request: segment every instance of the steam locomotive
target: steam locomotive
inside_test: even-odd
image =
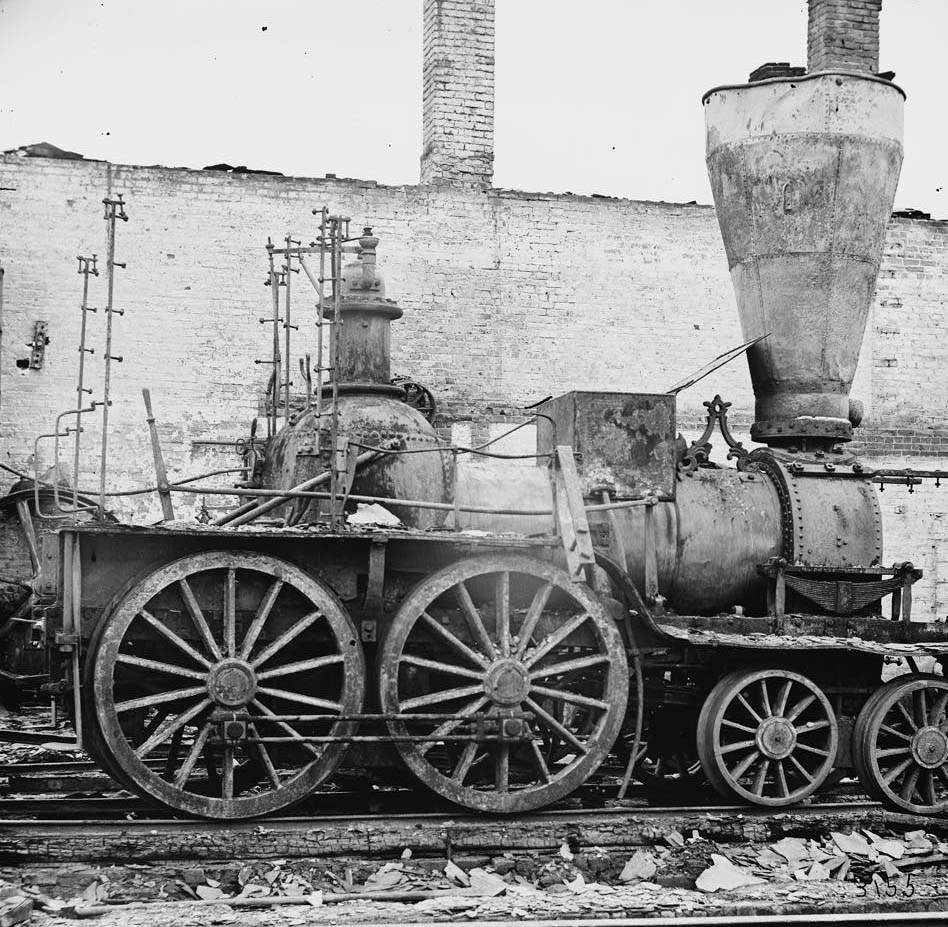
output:
[[[885,565],[876,484],[893,475],[871,470],[845,449],[862,414],[849,395],[901,164],[902,91],[888,80],[853,72],[821,72],[716,88],[705,95],[708,167],[744,332],[756,404],[752,452],[732,438],[723,400],[708,403],[708,430],[689,447],[677,436],[675,394],[570,392],[538,406],[536,468],[495,462],[474,481],[390,374],[390,326],[401,314],[375,266],[378,237],[320,233],[335,293],[322,318],[330,328],[332,378],[266,438],[249,440],[245,503],[215,523],[137,527],[104,520],[72,522],[46,539],[35,588],[52,603],[45,611],[54,685],[69,705],[85,748],[120,784],[176,812],[216,818],[250,818],[288,807],[348,770],[394,779],[406,771],[439,796],[478,812],[511,813],[544,807],[570,794],[613,756],[658,793],[684,792],[701,779],[728,799],[781,808],[803,800],[841,772],[855,770],[867,791],[894,809],[936,814],[948,807],[948,680],[918,667],[940,663],[948,649],[944,627],[911,621],[912,563]],[[709,463],[710,436],[719,426],[735,468]],[[399,524],[358,524],[358,505],[381,505]],[[895,661],[902,671],[883,683],[884,668]]]

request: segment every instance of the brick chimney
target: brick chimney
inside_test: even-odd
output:
[[[421,184],[449,183],[470,186],[490,186],[492,181],[494,123],[494,0],[424,0],[423,101],[423,151],[421,159]]]
[[[879,22],[882,0],[808,0],[809,6],[808,37],[808,68],[809,72],[838,69],[875,73],[879,72]]]

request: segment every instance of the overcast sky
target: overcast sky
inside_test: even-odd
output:
[[[0,0],[0,150],[41,141],[117,163],[199,167],[223,161],[308,177],[332,173],[393,184],[417,182],[421,139],[421,0],[364,0],[345,4],[313,0]],[[719,83],[742,81],[755,66],[770,60],[806,64],[806,2],[800,0],[497,0],[495,185],[528,190],[606,194],[640,199],[711,202],[703,160],[702,92]],[[907,91],[905,160],[897,204],[948,217],[948,170],[945,152],[945,42],[948,35],[948,0],[883,0],[881,68],[897,71],[896,81]]]

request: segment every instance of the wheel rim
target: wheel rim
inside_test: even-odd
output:
[[[591,590],[571,581],[563,571],[527,557],[502,555],[461,561],[423,580],[406,598],[395,617],[380,658],[380,692],[383,711],[390,714],[425,713],[434,716],[425,722],[393,719],[388,726],[395,739],[413,734],[429,738],[426,742],[395,742],[408,767],[431,789],[454,802],[477,810],[506,813],[529,810],[551,803],[572,791],[602,763],[618,734],[628,694],[628,669],[624,647],[617,629]],[[496,736],[502,730],[510,740]]]
[[[364,689],[364,662],[355,626],[329,588],[286,561],[253,552],[212,551],[189,556],[162,567],[136,586],[105,616],[93,659],[97,738],[139,792],[177,811],[215,818],[238,818],[270,813],[303,798],[330,774],[342,757],[344,743],[302,742],[302,738],[341,736],[351,732],[354,724],[337,718],[361,712]]]
[[[939,813],[948,807],[948,681],[941,677],[917,674],[889,681],[872,696],[860,714],[855,730],[857,767],[864,785],[871,794],[895,808],[921,814]]]
[[[838,746],[838,727],[833,710],[822,691],[809,679],[797,673],[775,670],[739,671],[720,680],[706,700],[699,719],[698,751],[704,771],[717,790],[727,797],[738,797],[755,804],[770,806],[790,805],[812,794],[826,779],[833,768]]]

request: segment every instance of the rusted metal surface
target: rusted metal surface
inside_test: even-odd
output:
[[[765,611],[766,584],[756,567],[782,551],[780,502],[772,483],[762,474],[725,470],[700,469],[679,481],[675,503],[659,503],[652,507],[653,532],[659,594],[680,614],[715,613],[740,603],[749,613]],[[604,532],[596,542],[602,551],[615,547],[610,535],[618,530],[626,556],[626,571],[640,590],[644,589],[646,566],[646,514],[644,506],[617,510],[612,514],[590,511],[590,523]]]
[[[628,693],[629,674],[625,651],[618,629],[591,591],[551,565],[515,554],[496,554],[461,561],[426,578],[402,601],[379,658],[379,692],[383,711],[395,713],[420,709],[472,716],[481,713],[496,720],[510,739],[489,745],[472,741],[454,748],[398,743],[403,760],[423,783],[440,795],[472,809],[510,814],[540,807],[567,795],[595,771],[610,750],[621,725]],[[459,722],[450,720],[431,728],[441,736],[455,731]],[[445,627],[447,612],[461,612],[463,631],[456,621]],[[405,724],[398,721],[389,724],[392,735],[405,736]],[[556,616],[542,633],[544,612]],[[512,714],[529,714],[531,721],[513,721]],[[579,630],[587,632],[577,647]]]
[[[251,817],[283,808],[308,794],[335,769],[345,749],[341,741],[320,746],[295,743],[282,750],[248,740],[261,732],[347,734],[352,725],[344,720],[299,725],[272,719],[287,707],[315,707],[341,718],[361,711],[365,671],[358,634],[349,616],[328,588],[294,566],[270,556],[247,552],[211,551],[179,559],[153,573],[116,601],[101,623],[91,649],[94,708],[99,742],[139,793],[178,811],[215,818]],[[167,762],[159,772],[146,763],[159,746],[167,750]],[[190,624],[190,637],[176,630]]]
[[[581,485],[586,496],[605,490],[616,500],[637,499],[650,495],[665,500],[674,500],[676,451],[675,396],[666,395],[573,391],[539,405],[542,414],[537,423],[537,454],[553,454],[557,445],[570,445],[579,456]]]
[[[904,633],[901,623],[882,619],[842,618],[833,616],[787,615],[784,619],[752,618],[731,615],[705,616],[663,615],[658,626],[663,635],[694,646],[766,650],[829,651],[845,650],[858,653],[897,657],[920,656],[936,656],[948,654],[948,638],[942,623],[911,623],[909,643],[901,641]]]
[[[854,761],[863,786],[870,795],[891,807],[917,814],[943,814],[948,807],[948,682],[944,677],[915,673],[892,679],[869,698],[857,719],[854,731]]]
[[[756,400],[756,419],[751,436],[769,444],[831,444],[852,437],[852,418],[849,395],[902,161],[902,92],[891,83],[856,74],[822,73],[786,80],[774,80],[712,90],[705,97],[708,171],[746,339],[770,334],[747,351]]]
[[[726,798],[739,798],[765,807],[784,807],[797,803],[815,792],[826,780],[833,768],[837,753],[839,734],[835,713],[826,696],[816,684],[806,676],[776,666],[761,670],[738,670],[720,680],[705,701],[699,717],[697,746],[702,768],[715,789]]]

